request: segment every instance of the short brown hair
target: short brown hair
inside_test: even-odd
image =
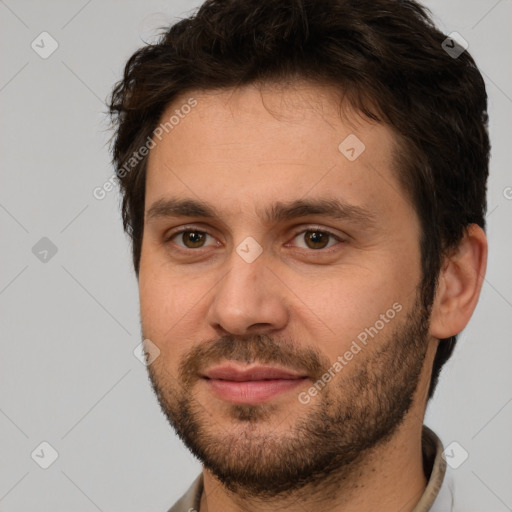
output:
[[[431,308],[443,259],[460,241],[468,225],[474,223],[485,229],[486,191],[490,147],[488,134],[487,97],[482,77],[469,53],[464,51],[457,57],[445,51],[446,36],[435,27],[426,8],[411,0],[206,0],[195,14],[165,29],[159,40],[136,51],[127,62],[122,80],[115,85],[109,104],[111,117],[116,130],[112,148],[113,158],[122,194],[122,212],[124,228],[131,238],[135,271],[139,269],[144,220],[145,176],[147,157],[136,159],[131,158],[154,131],[166,106],[178,96],[188,91],[238,87],[256,83],[279,83],[299,79],[336,87],[360,113],[393,129],[400,144],[395,156],[399,180],[412,200],[421,224],[422,299],[427,311]],[[429,392],[430,399],[436,387],[441,368],[452,354],[457,339],[453,336],[440,342],[434,362]]]

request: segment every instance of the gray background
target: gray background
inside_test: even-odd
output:
[[[142,363],[132,353],[139,343],[138,294],[127,241],[121,229],[117,191],[98,201],[91,192],[112,175],[107,144],[109,137],[104,101],[133,51],[154,36],[156,28],[173,22],[200,3],[195,1],[49,1],[0,0],[0,44],[2,59],[0,74],[1,163],[0,214],[2,257],[0,272],[1,339],[0,376],[0,510],[4,512],[53,511],[164,511],[184,492],[201,468],[177,439],[157,405]],[[511,32],[512,6],[511,0],[428,1],[439,27],[447,33],[457,31],[464,37],[488,84],[491,138],[493,146],[488,198],[488,236],[490,244],[488,270],[479,304],[442,376],[434,401],[429,405],[426,423],[438,433],[446,446],[456,440],[470,455],[458,469],[448,469],[457,484],[457,510],[494,512],[512,511],[512,390],[511,353],[512,281],[511,260],[512,175],[509,166],[512,102]],[[49,32],[59,45],[54,54],[43,60],[30,46],[43,30]],[[42,469],[30,455],[45,440],[58,452],[58,459],[47,469]],[[41,240],[45,236],[58,248],[55,256]],[[38,450],[40,461],[50,456],[49,449]]]

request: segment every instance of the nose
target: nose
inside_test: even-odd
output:
[[[214,298],[209,307],[207,321],[215,330],[240,336],[255,334],[260,332],[273,331],[283,329],[288,322],[289,314],[286,302],[286,293],[287,289],[274,273],[270,266],[264,252],[255,260],[248,263],[235,250],[229,261],[229,269],[214,289]]]

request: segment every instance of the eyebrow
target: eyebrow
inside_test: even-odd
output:
[[[337,220],[346,220],[363,227],[374,227],[377,222],[377,215],[363,206],[349,204],[339,199],[329,198],[318,198],[314,199],[300,199],[287,202],[276,202],[267,208],[257,212],[262,220],[268,224],[282,222],[288,220],[315,215],[319,215]],[[197,217],[211,219],[220,219],[221,216],[215,207],[203,201],[185,198],[169,198],[158,200],[151,205],[146,214],[146,221],[158,218],[185,217]]]

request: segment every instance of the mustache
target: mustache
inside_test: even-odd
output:
[[[233,361],[248,364],[257,363],[278,365],[299,372],[307,373],[314,381],[318,380],[330,365],[329,360],[317,350],[310,347],[306,348],[301,348],[289,340],[277,339],[265,334],[262,334],[244,338],[227,335],[220,338],[198,344],[184,357],[179,366],[179,377],[186,386],[192,385],[199,377],[199,373],[216,364],[227,361]]]

